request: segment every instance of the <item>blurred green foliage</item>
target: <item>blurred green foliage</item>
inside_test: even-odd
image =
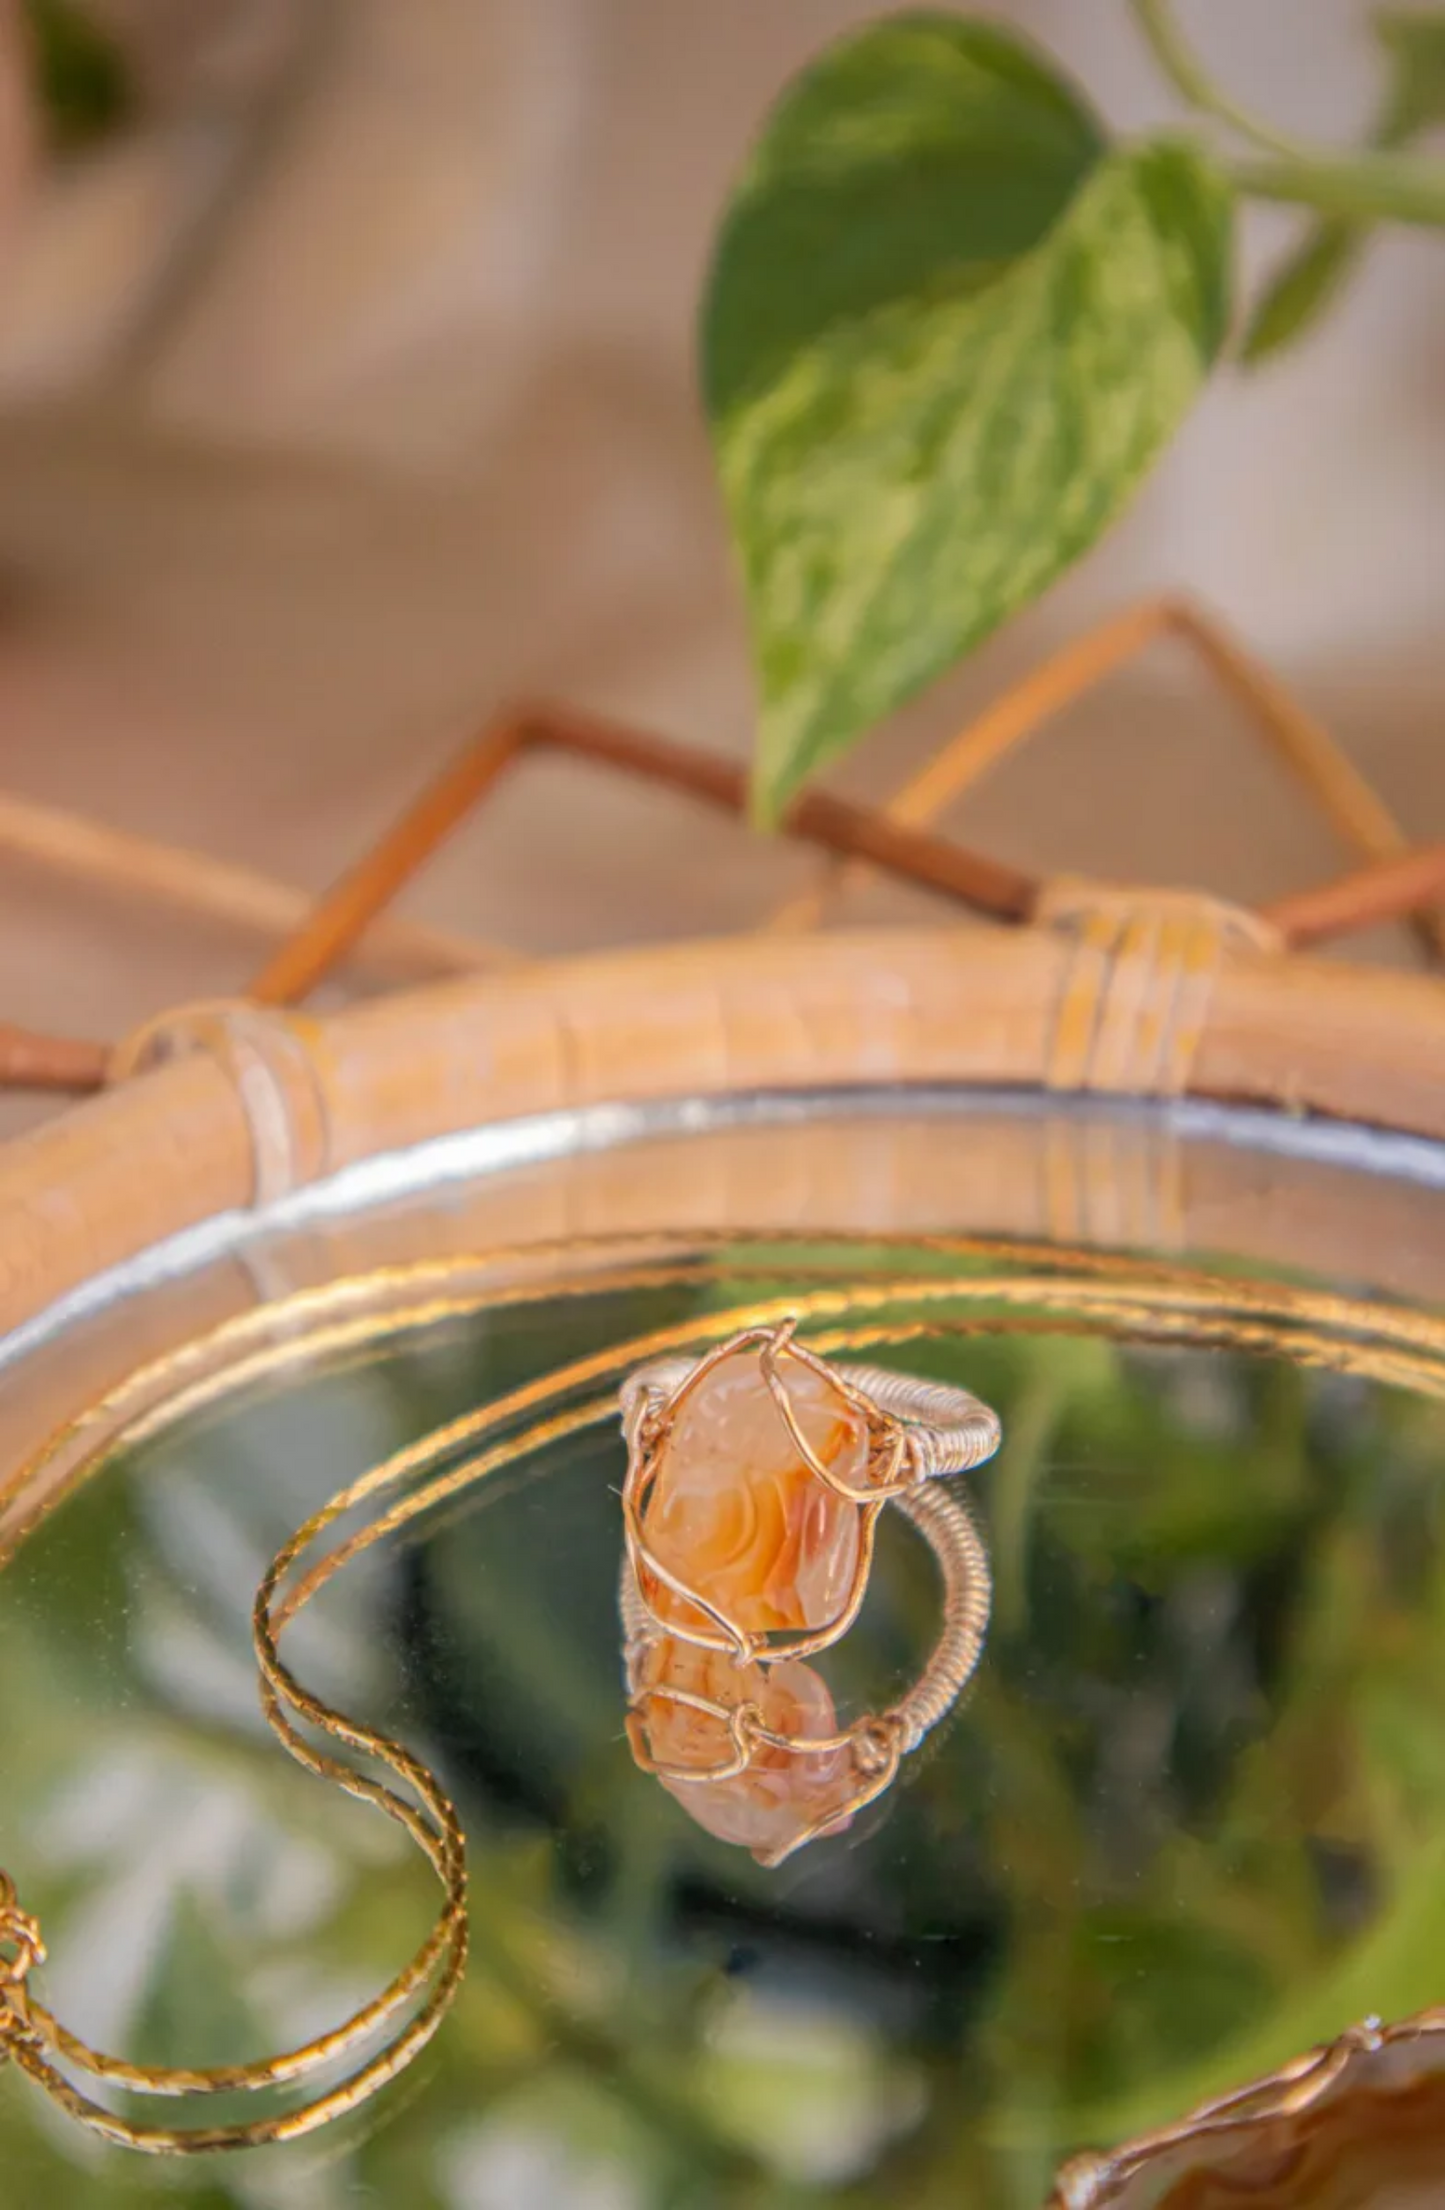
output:
[[[25,0],[25,16],[34,52],[39,100],[54,145],[62,152],[80,151],[109,135],[132,112],[132,88],[119,47],[78,0]]]
[[[1081,1332],[1014,1332],[988,1311],[976,1332],[914,1346],[897,1361],[966,1380],[1003,1410],[1006,1448],[977,1484],[999,1581],[995,1621],[977,1691],[854,1831],[770,1874],[706,1835],[631,1762],[623,1737],[615,1597],[622,1448],[611,1427],[573,1440],[371,1556],[298,1624],[293,1656],[307,1682],[418,1746],[458,1795],[468,1832],[476,1938],[468,1984],[426,2062],[367,2118],[316,2143],[194,2170],[91,2154],[18,2082],[0,2078],[5,2210],[164,2201],[263,2210],[467,2210],[558,2201],[606,2210],[892,2204],[1034,2210],[1062,2153],[1167,2118],[1372,2010],[1404,2015],[1445,1992],[1445,1546],[1441,1540],[1445,1411],[1436,1402],[1226,1349],[1128,1344]],[[373,1992],[417,1942],[433,1901],[424,1869],[383,1826],[290,1766],[255,1716],[245,1612],[265,1557],[307,1510],[392,1447],[560,1361],[761,1286],[741,1269],[725,1281],[513,1309],[216,1409],[107,1470],[29,1543],[0,1582],[2,1851],[52,1935],[51,1994],[79,2022],[157,2058],[260,2053]],[[907,1528],[886,1520],[864,1620],[826,1664],[845,1706],[869,1705],[917,1669],[933,1615],[932,1561]]]

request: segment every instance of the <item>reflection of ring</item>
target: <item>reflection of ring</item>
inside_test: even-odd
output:
[[[966,1390],[864,1366],[832,1366],[797,1343],[789,1323],[745,1331],[698,1360],[670,1359],[645,1366],[624,1383],[620,1401],[630,1457],[622,1502],[628,1555],[642,1607],[658,1630],[701,1649],[728,1652],[740,1663],[810,1655],[836,1642],[856,1618],[867,1582],[877,1512],[929,1480],[973,1468],[999,1447],[998,1415]]]
[[[943,1628],[928,1664],[915,1686],[883,1713],[867,1713],[840,1731],[828,1688],[814,1668],[795,1659],[739,1664],[728,1655],[658,1630],[644,1605],[630,1561],[624,1561],[621,1594],[629,1704],[627,1731],[633,1754],[711,1833],[750,1848],[761,1863],[773,1866],[816,1837],[842,1831],[857,1811],[893,1784],[901,1761],[953,1707],[979,1662],[990,1610],[991,1583],[985,1548],[966,1507],[947,1491],[921,1482],[894,1499],[933,1548],[943,1579]]]

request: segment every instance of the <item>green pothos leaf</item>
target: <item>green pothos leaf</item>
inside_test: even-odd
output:
[[[1401,146],[1428,130],[1445,125],[1445,9],[1419,10],[1389,8],[1376,14],[1375,31],[1386,52],[1391,68],[1391,83],[1387,113],[1388,127],[1381,135],[1383,144]]]
[[[1302,241],[1275,270],[1251,315],[1240,348],[1240,359],[1254,366],[1276,355],[1308,331],[1338,298],[1353,275],[1369,237],[1368,227],[1343,219],[1331,219],[1311,225]]]
[[[754,795],[759,818],[774,820],[803,781],[1044,589],[1112,521],[1176,429],[1226,335],[1232,192],[1201,151],[1174,139],[1114,149],[1076,91],[1013,34],[951,16],[898,17],[835,47],[781,99],[738,187],[717,248],[703,319],[703,378],[725,499],[740,557],[761,698]]]

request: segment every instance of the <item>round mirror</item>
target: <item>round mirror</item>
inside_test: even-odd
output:
[[[43,2001],[73,2034],[140,2067],[241,2066],[327,2033],[383,1991],[423,1943],[437,1907],[435,1871],[405,1832],[338,1788],[326,1761],[377,1772],[299,1715],[322,1778],[285,1757],[257,1702],[251,1599],[274,1554],[334,1497],[374,1479],[295,1559],[281,1654],[306,1696],[413,1752],[460,1813],[470,1874],[468,1967],[454,2003],[406,2081],[308,2138],[165,2168],[92,2143],[11,2067],[0,2118],[16,2199],[270,2204],[783,2202],[1041,2204],[1066,2159],[1154,2137],[1147,2153],[1073,2164],[1060,2201],[1224,2205],[1243,2172],[1274,2172],[1272,2202],[1412,2201],[1440,2144],[1430,2008],[1445,1990],[1440,1908],[1444,1722],[1445,1172],[1436,1146],[1193,1104],[1164,1112],[944,1091],[708,1104],[420,1147],[388,1181],[368,1169],[144,1261],[20,1335],[11,1380],[0,1621],[6,1867],[49,1944]],[[770,1867],[639,1760],[624,1676],[621,1380],[661,1349],[693,1355],[788,1316],[812,1350],[968,1388],[1000,1413],[998,1454],[954,1483],[985,1546],[994,1594],[981,1658],[957,1702],[871,1802]],[[890,1707],[926,1669],[940,1627],[940,1561],[904,1514],[885,1504],[857,1623],[812,1662],[841,1724]],[[224,2123],[254,2120],[256,2098],[230,2098]]]

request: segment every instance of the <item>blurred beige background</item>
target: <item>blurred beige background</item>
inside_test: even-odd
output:
[[[733,752],[749,742],[748,668],[691,380],[692,321],[711,231],[729,176],[770,96],[810,51],[880,7],[796,0],[93,0],[128,46],[145,98],[133,132],[59,170],[29,145],[14,70],[17,0],[0,0],[0,725],[6,786],[319,886],[494,703],[518,689],[556,694]],[[844,772],[843,782],[877,792],[1051,643],[1144,591],[1186,589],[1223,615],[1325,714],[1420,834],[1445,835],[1445,733],[1438,705],[1445,514],[1445,247],[1429,236],[1384,239],[1345,306],[1307,348],[1257,378],[1222,378],[1127,522],[1080,572]],[[1200,879],[1246,897],[1329,870],[1330,841],[1291,807],[1186,662],[1163,650],[983,790],[967,809],[970,838],[1039,865]],[[539,951],[740,927],[805,876],[807,862],[664,798],[539,764],[434,869],[410,909]],[[161,1003],[234,989],[257,957],[250,942],[75,893],[9,860],[0,876],[0,1012],[33,1024],[113,1036]],[[1283,123],[1324,136],[1363,128],[1375,81],[1361,0],[1183,0],[1182,15],[1223,78]],[[993,10],[1045,38],[1125,128],[1172,112],[1121,0],[1014,0]],[[1250,225],[1245,263],[1256,270],[1291,232],[1283,216]],[[870,891],[854,911],[903,910]]]

